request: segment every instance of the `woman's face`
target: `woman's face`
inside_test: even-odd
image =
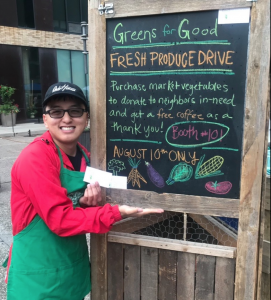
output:
[[[86,127],[88,123],[88,115],[85,111],[81,117],[70,117],[67,111],[62,118],[53,118],[48,114],[43,114],[43,120],[46,127],[50,132],[53,139],[57,144],[70,144],[77,143],[79,137],[82,133]],[[46,111],[54,109],[62,109],[66,110],[72,108],[80,108],[85,109],[84,104],[79,100],[66,97],[62,99],[51,100],[46,107]]]

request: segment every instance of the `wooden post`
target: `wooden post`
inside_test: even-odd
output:
[[[269,241],[269,259],[270,257],[270,231],[268,232],[266,224],[270,224],[270,217],[267,221],[266,216],[266,211],[267,207],[266,199],[270,199],[270,193],[268,197],[266,187],[267,189],[267,180],[266,176],[267,170],[267,157],[265,154],[264,159],[264,163],[262,184],[261,209],[261,216],[260,223],[261,225],[259,231],[259,250],[258,273],[258,279],[257,296],[257,300],[264,300],[263,296],[265,295],[265,282],[262,283],[262,280],[265,281],[265,277],[268,277],[263,273],[264,269],[263,270],[264,257],[263,257],[265,250],[265,236]],[[265,124],[267,134],[265,141],[265,150],[268,146],[269,127],[270,113],[270,76],[269,78],[269,86],[267,95],[268,99],[267,109],[266,126]],[[268,266],[270,267],[270,260]],[[269,280],[268,285],[270,286]],[[270,287],[269,290],[270,292]],[[270,212],[269,215],[270,216]]]
[[[266,93],[268,86],[269,58],[270,51],[269,46],[269,19],[270,4],[269,0],[261,0],[254,4],[251,11],[251,27],[249,41],[249,49],[247,79],[246,107],[245,118],[245,129],[243,143],[243,164],[242,173],[239,224],[236,277],[235,300],[241,300],[256,299],[257,289],[257,280],[259,236],[261,201],[262,174],[263,166],[263,154],[267,154],[264,148],[264,142],[266,133],[265,126],[265,122],[267,103]]]
[[[102,170],[106,170],[106,125],[105,114],[102,113],[106,106],[106,91],[105,86],[106,60],[106,46],[105,42],[106,38],[105,19],[100,16],[98,12],[99,0],[91,0],[89,3],[89,55],[89,65],[90,73],[89,78],[90,112],[90,125],[91,147],[91,163],[92,167]],[[91,234],[91,253],[92,275],[92,300],[107,300],[107,235],[99,235]],[[104,193],[104,202],[105,200],[105,191]],[[99,28],[102,30],[97,30]]]

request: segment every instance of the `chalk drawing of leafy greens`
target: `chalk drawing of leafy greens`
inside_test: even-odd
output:
[[[131,172],[129,174],[128,179],[128,183],[132,182],[132,186],[135,187],[136,183],[140,189],[141,187],[141,185],[140,180],[147,184],[147,182],[141,174],[139,173],[138,168],[138,167],[141,162],[140,159],[137,163],[136,159],[129,158],[128,161],[132,168]]]
[[[195,173],[195,179],[200,179],[208,177],[218,176],[225,175],[219,169],[221,168],[224,162],[224,158],[220,156],[216,156],[210,159],[204,163],[205,155],[203,155],[200,160],[197,166]]]
[[[108,169],[109,171],[113,171],[113,175],[116,176],[118,176],[118,173],[122,171],[123,170],[127,169],[126,168],[124,164],[124,162],[114,159],[112,160],[108,163]]]
[[[177,182],[185,182],[191,179],[191,178],[193,174],[193,168],[189,165],[185,163],[180,163],[174,167],[171,172],[167,181],[165,182],[169,185],[172,185]]]

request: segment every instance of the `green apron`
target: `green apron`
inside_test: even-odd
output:
[[[85,235],[81,235],[69,237],[60,237],[53,233],[38,215],[33,220],[27,227],[14,237],[12,252],[11,263],[8,276],[7,295],[7,300],[17,300],[21,299],[30,300],[60,299],[71,300],[80,300],[86,296],[90,291],[91,287],[90,278],[90,267],[87,244]],[[60,178],[62,187],[66,188],[69,196],[70,194],[80,196],[84,191],[87,184],[83,181],[84,173],[69,170],[64,168],[62,156],[57,146],[61,164]],[[82,152],[89,165],[89,161],[83,150]]]

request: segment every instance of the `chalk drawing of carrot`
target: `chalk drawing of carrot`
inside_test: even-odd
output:
[[[147,173],[150,179],[155,186],[159,188],[163,188],[165,186],[165,182],[163,178],[153,167],[150,163],[146,162],[145,163],[145,164],[147,168]]]
[[[137,163],[136,160],[136,159],[129,158],[128,161],[132,168],[131,172],[129,174],[128,179],[128,183],[132,182],[132,186],[135,187],[136,183],[140,189],[141,187],[140,180],[147,184],[147,182],[144,178],[139,172],[138,169],[138,167],[141,162],[140,159]]]

